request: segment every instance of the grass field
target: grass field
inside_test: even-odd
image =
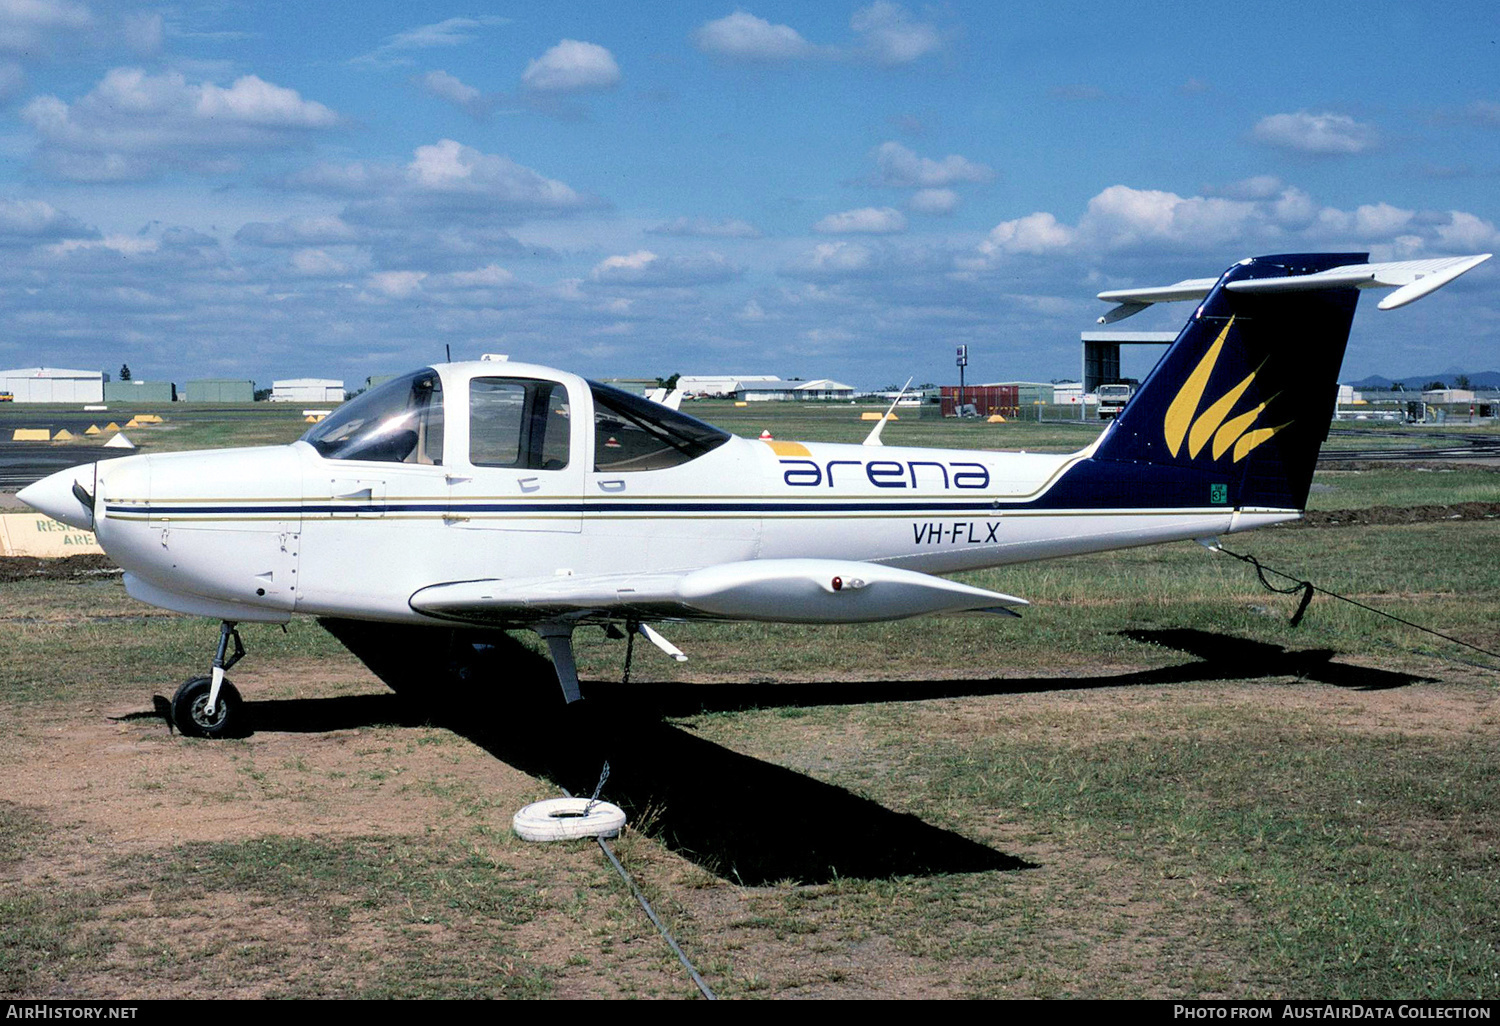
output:
[[[0,744],[0,992],[7,997],[349,996],[354,997],[694,996],[695,991],[593,845],[529,846],[509,834],[509,816],[526,801],[592,787],[605,757],[613,770],[603,793],[632,815],[619,851],[713,987],[726,997],[1500,997],[1500,662],[1323,597],[1290,629],[1294,599],[1264,592],[1247,566],[1186,543],[1010,568],[968,578],[1033,601],[1022,621],[950,618],[836,628],[680,625],[667,632],[692,658],[684,665],[639,648],[631,686],[618,684],[624,645],[584,631],[578,652],[591,712],[558,709],[554,684],[528,651],[511,655],[508,675],[468,694],[393,695],[313,622],[245,629],[250,655],[233,673],[259,724],[249,739],[209,744],[169,735],[151,702],[206,666],[217,624],[156,612],[126,599],[116,577],[26,581],[0,586],[0,706],[9,728]],[[1227,539],[1229,547],[1492,651],[1500,651],[1500,518],[1365,526],[1283,527]],[[1315,509],[1496,502],[1500,477],[1479,467],[1320,471]],[[1071,449],[1091,436],[1073,425],[981,425],[904,421],[887,426],[886,442]],[[717,409],[698,411],[740,433],[856,441],[869,429],[847,409]],[[258,410],[227,428],[195,420],[142,433],[172,448],[294,438],[303,424]]]

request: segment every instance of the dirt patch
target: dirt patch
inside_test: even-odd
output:
[[[1450,505],[1394,506],[1377,506],[1361,509],[1305,512],[1301,520],[1278,526],[1278,529],[1291,527],[1362,526],[1386,526],[1461,520],[1479,520],[1500,518],[1500,502],[1465,502]]]
[[[535,799],[540,789],[535,779],[491,758],[450,731],[418,726],[388,726],[377,722],[314,733],[260,732],[243,741],[223,744],[187,739],[171,732],[146,699],[135,708],[101,709],[59,725],[55,709],[27,708],[14,711],[11,732],[26,743],[26,772],[0,774],[0,799],[31,807],[47,806],[51,820],[87,831],[95,853],[142,843],[153,845],[226,840],[269,833],[292,836],[424,833],[452,816],[452,797],[457,794],[505,809]],[[365,682],[370,697],[385,703],[392,718],[400,713],[388,691],[356,670],[330,672],[326,666],[298,671],[281,665],[274,674],[277,689],[296,688],[304,695],[358,699],[357,689],[339,686]],[[248,697],[263,693],[271,683],[245,672],[238,683]]]
[[[100,554],[82,554],[58,558],[26,557],[20,556],[0,557],[0,583],[10,583],[29,580],[90,580],[121,573],[120,569],[108,556]]]

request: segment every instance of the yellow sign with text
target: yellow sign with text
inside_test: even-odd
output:
[[[35,513],[13,513],[0,515],[0,552],[7,556],[59,557],[82,554],[98,554],[103,552],[93,533],[75,528]]]

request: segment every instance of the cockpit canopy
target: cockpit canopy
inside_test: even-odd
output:
[[[302,438],[326,457],[334,459],[416,463],[441,465],[443,453],[443,411],[441,379],[433,368],[424,369],[386,381],[348,402],[304,434]]]
[[[440,375],[431,367],[389,380],[348,402],[302,437],[326,458],[439,465],[466,462],[473,466],[549,471],[565,470],[573,463],[571,428],[574,409],[566,384],[534,377],[512,377],[482,373],[468,379],[469,453],[444,453],[444,400]],[[594,471],[620,473],[666,469],[688,462],[726,443],[730,434],[666,406],[601,383],[588,381],[594,414]]]

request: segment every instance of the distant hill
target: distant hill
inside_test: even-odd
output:
[[[1412,391],[1419,390],[1428,383],[1434,381],[1442,381],[1451,387],[1458,374],[1454,372],[1410,376],[1399,379],[1392,379],[1378,375],[1373,375],[1363,379],[1346,383],[1357,389],[1384,390],[1390,389],[1398,382],[1405,390]],[[1470,387],[1477,388],[1500,388],[1500,371],[1468,372]]]

